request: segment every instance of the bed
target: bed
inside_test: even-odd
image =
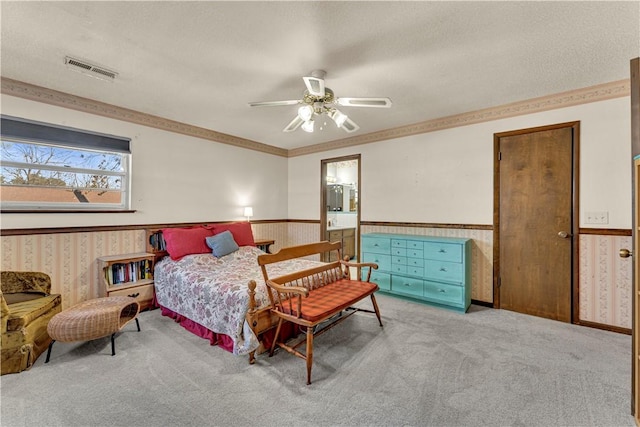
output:
[[[159,307],[163,315],[173,318],[189,331],[237,355],[249,355],[249,361],[253,364],[255,351],[259,349],[262,341],[266,339],[267,343],[263,347],[268,347],[268,332],[278,321],[269,312],[269,301],[262,273],[257,261],[257,256],[266,253],[256,247],[249,223],[241,223],[205,225],[183,228],[152,229],[147,231],[150,247],[157,255],[154,271],[155,305]],[[297,259],[274,264],[268,270],[270,277],[276,277],[317,265],[319,261]],[[229,233],[233,239],[230,252],[216,250],[215,243],[213,249],[207,242]]]

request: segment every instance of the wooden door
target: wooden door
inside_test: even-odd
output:
[[[578,122],[496,135],[497,165],[497,203],[496,221],[498,256],[497,293],[495,300],[500,308],[566,322],[572,322],[574,253],[576,222],[574,216],[576,163],[577,135]]]
[[[636,253],[640,250],[640,57],[631,60],[630,65],[631,103],[631,152],[634,160],[633,167],[632,195],[634,212],[632,218],[632,240],[633,244],[632,251]],[[640,262],[639,255],[634,256],[632,313],[633,311],[632,335],[632,379],[631,410],[637,425],[640,426],[640,317],[639,313],[640,305],[640,287],[638,282],[640,278]]]

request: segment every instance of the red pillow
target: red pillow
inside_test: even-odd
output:
[[[166,244],[166,249],[170,256],[174,260],[178,260],[187,255],[191,254],[210,253],[211,249],[206,244],[206,238],[214,234],[212,230],[201,227],[195,227],[191,228],[166,228],[161,231]]]
[[[256,246],[253,235],[251,225],[249,222],[236,222],[238,223],[219,224],[215,224],[212,226],[214,234],[218,234],[225,231],[230,231],[232,235],[238,246]]]

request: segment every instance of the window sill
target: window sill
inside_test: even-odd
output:
[[[37,210],[15,209],[0,209],[0,214],[10,214],[14,213],[25,214],[49,214],[53,213],[57,214],[64,213],[74,213],[72,214],[84,213],[88,214],[95,213],[135,213],[137,210],[107,210],[109,209],[101,210],[83,210],[61,209],[43,209]]]

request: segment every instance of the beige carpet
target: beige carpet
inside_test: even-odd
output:
[[[468,314],[461,314],[381,295],[378,299],[385,328],[380,328],[374,316],[360,313],[316,339],[312,385],[305,385],[304,361],[282,351],[271,358],[260,356],[255,366],[194,336],[156,310],[140,314],[141,333],[131,323],[116,337],[116,355],[111,357],[109,337],[85,343],[56,343],[48,365],[43,354],[30,371],[1,377],[1,426],[336,426],[635,426],[630,410],[631,340],[629,336],[504,311],[473,306]]]

